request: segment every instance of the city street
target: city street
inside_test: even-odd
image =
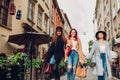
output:
[[[93,69],[89,67],[87,71],[87,77],[86,78],[82,78],[80,79],[79,77],[75,77],[75,80],[97,80],[97,76],[92,73]],[[61,80],[67,80],[67,75],[63,75],[65,76],[61,76]],[[114,77],[113,76],[112,80],[120,80],[120,79],[118,79]],[[53,78],[52,80],[54,80]]]
[[[80,79],[79,77],[75,77],[75,80],[97,80],[97,76],[93,74],[92,73],[92,69],[89,67],[87,71],[87,77],[86,78],[82,78]],[[63,75],[65,76],[61,76],[61,80],[67,80],[67,75]],[[114,77],[112,79],[113,80],[120,80]],[[52,80],[54,80],[53,78]]]
[[[90,68],[88,68],[87,73],[87,77],[85,79],[81,79],[78,77],[75,78],[75,80],[97,80],[97,77],[96,76],[92,74],[92,69]],[[67,76],[65,75],[61,77],[61,80],[67,80]],[[53,80],[53,79],[52,78],[52,80]]]
[[[66,67],[71,67],[75,68],[79,60],[81,66],[86,66],[86,64],[90,64],[87,69],[87,77],[83,78],[75,77],[75,80],[97,80],[104,77],[104,80],[116,80],[120,80],[120,0],[0,0],[0,80],[40,80],[44,78],[47,80],[54,80],[53,77],[55,77],[61,80],[67,80],[67,76]],[[97,72],[99,76],[93,74],[93,70],[90,66],[95,66]],[[68,69],[68,73],[73,74],[75,70]],[[63,59],[67,59],[67,65],[66,63]],[[112,79],[107,78],[112,76]],[[55,75],[59,73],[61,75]],[[81,73],[82,71],[77,70]],[[86,63],[85,65],[82,63]]]

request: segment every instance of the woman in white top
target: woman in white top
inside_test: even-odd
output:
[[[70,47],[71,49],[70,54],[66,56],[68,57],[67,60],[67,80],[74,80],[75,79],[75,75],[76,67],[78,63],[78,62],[80,59],[78,58],[82,57],[84,59],[83,62],[84,64],[85,58],[85,57],[82,52],[81,42],[77,35],[77,33],[76,29],[72,29],[69,34],[69,37],[67,39],[67,47]]]
[[[106,39],[107,34],[103,31],[98,31],[96,34],[96,39],[97,39],[94,43],[92,49],[91,49],[89,58],[91,58],[91,56],[94,61],[95,61],[96,65],[94,68],[94,71],[93,72],[98,75],[98,80],[106,80],[106,79],[108,75],[110,79],[111,77],[111,72],[110,63],[112,59],[110,53],[110,49],[108,41]],[[93,57],[92,56],[93,54]]]

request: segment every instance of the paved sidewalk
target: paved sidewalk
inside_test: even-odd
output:
[[[90,68],[88,68],[87,73],[87,77],[83,79],[78,78],[80,77],[75,77],[75,80],[97,80],[97,77],[96,76],[92,74],[92,69]],[[66,74],[62,76],[61,75],[61,80],[67,80],[67,75]],[[52,80],[54,80],[53,78]]]
[[[83,79],[78,78],[80,77],[75,77],[75,80],[97,80],[97,76],[93,74],[92,73],[92,69],[90,68],[88,68],[87,73],[87,77]],[[61,75],[61,80],[67,80],[67,74],[66,74],[62,76]],[[120,80],[120,79],[115,78],[114,76],[112,79],[113,80]],[[53,80],[55,79],[50,79]]]

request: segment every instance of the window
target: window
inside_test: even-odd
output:
[[[29,0],[28,5],[28,19],[31,21],[33,21],[34,9],[34,3]]]
[[[48,9],[50,8],[49,1],[51,0],[45,0],[45,4]]]
[[[42,26],[42,12],[38,11],[38,15],[37,22],[37,26],[40,27]]]
[[[104,6],[104,12],[106,10],[106,6]]]
[[[116,13],[115,5],[114,3],[112,10],[112,14],[113,18],[115,17]]]
[[[52,5],[51,17],[53,21],[54,11],[54,6]]]
[[[107,27],[104,27],[104,31],[107,32]]]
[[[107,21],[107,27],[111,26],[110,25],[109,21],[108,23]]]
[[[106,0],[106,4],[108,4],[108,0]]]
[[[44,25],[43,30],[47,32],[48,21],[48,17],[45,15],[44,21]]]
[[[8,14],[9,2],[9,0],[0,0],[0,24],[5,25],[3,26],[7,26],[7,22]]]
[[[49,0],[45,0],[46,3],[49,4]]]
[[[53,30],[53,23],[51,21],[52,25],[50,27],[50,35],[52,38]]]

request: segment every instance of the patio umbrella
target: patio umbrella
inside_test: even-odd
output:
[[[9,37],[8,42],[14,43],[20,45],[28,45],[28,52],[26,53],[30,54],[31,64],[32,67],[32,54],[31,53],[32,49],[32,45],[35,45],[46,44],[50,42],[50,36],[45,34],[41,34],[34,32],[28,32],[26,33],[21,34],[11,35]],[[30,80],[32,80],[32,68],[31,66],[30,73]]]
[[[33,43],[32,44],[36,45],[45,44],[49,43],[50,39],[50,36],[45,34],[41,34],[34,32],[29,32],[21,34],[11,35],[9,37],[8,42],[13,43],[20,45],[28,45],[31,40],[32,40]]]

